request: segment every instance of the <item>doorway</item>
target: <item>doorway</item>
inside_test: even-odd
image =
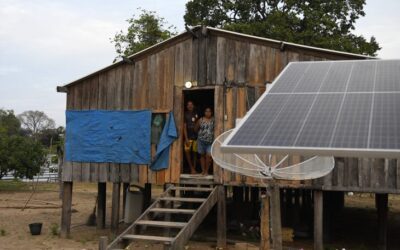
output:
[[[207,108],[211,108],[214,116],[215,111],[214,104],[214,88],[210,89],[192,89],[183,91],[184,99],[184,112],[188,111],[187,110],[187,104],[190,100],[194,105],[194,110],[197,114],[199,118],[204,116],[204,110]],[[201,173],[200,156],[195,150],[190,150],[190,154],[192,162],[194,163],[195,167],[197,173]],[[184,174],[190,174],[190,169],[185,150],[182,156],[183,167],[181,173]],[[213,174],[213,169],[211,166],[208,174],[211,175]],[[185,117],[184,113],[182,117]]]

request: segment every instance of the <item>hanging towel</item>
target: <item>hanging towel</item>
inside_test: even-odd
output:
[[[169,157],[170,147],[173,142],[174,141],[178,138],[177,129],[175,124],[174,117],[172,112],[170,112],[167,120],[164,127],[159,141],[155,158],[150,167],[152,171],[156,171],[168,168],[169,162]]]
[[[66,161],[89,162],[97,162],[147,164],[151,164],[150,132],[151,124],[151,111],[147,110],[135,111],[108,111],[102,110],[80,111],[72,111],[68,110],[66,113]]]

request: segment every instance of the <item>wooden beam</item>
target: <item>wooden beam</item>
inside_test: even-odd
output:
[[[378,216],[378,239],[379,249],[382,250],[386,250],[387,248],[387,235],[388,215],[388,194],[375,194]]]
[[[176,236],[175,241],[172,246],[171,248],[174,249],[181,249],[183,245],[187,242],[194,232],[198,227],[212,208],[217,202],[218,198],[217,190],[215,188],[210,194],[206,201],[202,203],[195,213],[191,218],[188,223]]]
[[[107,236],[101,236],[99,240],[99,250],[107,250],[108,240]]]
[[[122,205],[123,203],[122,212],[122,217],[125,218],[125,213],[126,203],[126,199],[127,193],[129,189],[129,185],[131,184],[127,183],[123,183],[123,193],[122,191],[123,195],[123,200]]]
[[[144,225],[157,227],[172,228],[181,228],[185,227],[188,223],[184,222],[163,221],[147,220],[140,220],[135,223],[138,225]]]
[[[179,214],[194,214],[196,210],[194,209],[184,209],[166,208],[152,208],[150,211],[154,213],[162,213]]]
[[[71,214],[72,200],[72,196],[73,182],[63,182],[63,191],[62,204],[61,225],[61,230],[60,234],[62,238],[66,238],[69,237],[71,224]]]
[[[105,228],[106,208],[106,183],[104,182],[99,182],[98,185],[98,191],[97,210],[97,214],[96,218],[97,222],[97,229],[103,229]]]
[[[323,250],[323,191],[319,190],[314,190],[314,249],[317,250]]]
[[[165,187],[166,190],[171,190],[170,195],[172,195],[172,196],[176,193],[172,191],[173,185],[169,183],[166,183],[164,187]],[[164,217],[165,222],[167,222],[171,221],[171,214],[167,213],[169,214],[165,214]],[[170,233],[171,232],[169,228],[165,228],[164,231],[164,235],[165,237],[169,237]],[[173,204],[172,202],[168,203],[164,202],[164,205],[168,208],[173,208]],[[182,224],[181,228],[182,228],[187,224]]]
[[[143,211],[147,209],[150,206],[151,202],[151,196],[152,196],[151,192],[152,184],[148,183],[146,183],[144,187],[143,200]]]
[[[58,93],[68,93],[68,88],[64,86],[57,86],[56,89]]]
[[[120,188],[121,186],[119,182],[115,182],[117,183],[113,183],[112,196],[112,201],[111,220],[111,230],[114,235],[116,235],[118,232],[119,221],[120,201]]]
[[[217,249],[226,249],[226,198],[225,189],[223,185],[218,185],[217,189],[218,189],[217,213]]]
[[[270,197],[266,195],[262,197],[261,206],[261,219],[260,224],[261,234],[261,238],[260,249],[263,250],[268,250],[271,248],[270,243],[270,208],[269,210],[270,202]]]
[[[137,218],[135,222],[131,224],[128,228],[126,228],[124,232],[115,238],[114,241],[112,241],[108,247],[110,249],[118,248],[121,244],[123,245],[124,243],[123,238],[122,236],[133,232],[135,229],[135,223],[139,221],[147,218],[148,212],[152,209],[157,207],[158,203],[156,202],[154,202],[148,207],[146,211],[145,211]],[[163,197],[167,195],[171,192],[171,189],[168,189],[168,190],[160,195],[160,197]]]
[[[274,185],[271,189],[271,228],[272,232],[271,232],[273,248],[275,250],[282,250],[282,231],[281,218],[280,197],[280,190],[278,185]]]

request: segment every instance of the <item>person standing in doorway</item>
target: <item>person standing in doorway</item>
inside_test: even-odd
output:
[[[184,148],[186,159],[189,165],[191,174],[197,174],[196,170],[197,142],[197,132],[195,129],[196,122],[197,122],[199,117],[197,113],[196,114],[194,104],[192,101],[188,101],[186,105],[186,110],[184,116]]]
[[[198,152],[201,156],[200,160],[202,169],[202,175],[208,175],[208,171],[210,166],[212,162],[211,155],[211,146],[213,142],[214,138],[214,119],[212,109],[208,107],[204,112],[204,116],[197,121],[196,126],[196,131],[198,131],[198,140],[197,142]]]

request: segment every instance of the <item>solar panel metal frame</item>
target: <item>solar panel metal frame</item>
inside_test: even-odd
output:
[[[273,146],[251,145],[228,145],[231,140],[247,120],[258,107],[264,99],[270,92],[278,81],[284,74],[289,67],[288,66],[293,63],[300,63],[302,62],[290,62],[267,89],[246,114],[238,123],[231,134],[228,137],[221,146],[221,152],[240,153],[274,153],[295,154],[307,156],[310,155],[333,156],[344,157],[359,157],[382,158],[400,158],[400,148],[387,149],[371,148],[351,148],[329,147],[309,147],[287,146]],[[375,61],[379,59],[374,59],[370,60],[349,60],[327,61],[307,61],[302,63],[320,63],[354,62],[360,62]],[[364,93],[374,93],[377,91],[368,91]],[[337,92],[340,93],[347,94],[352,92],[344,92]],[[387,61],[400,61],[398,60],[384,60]]]

